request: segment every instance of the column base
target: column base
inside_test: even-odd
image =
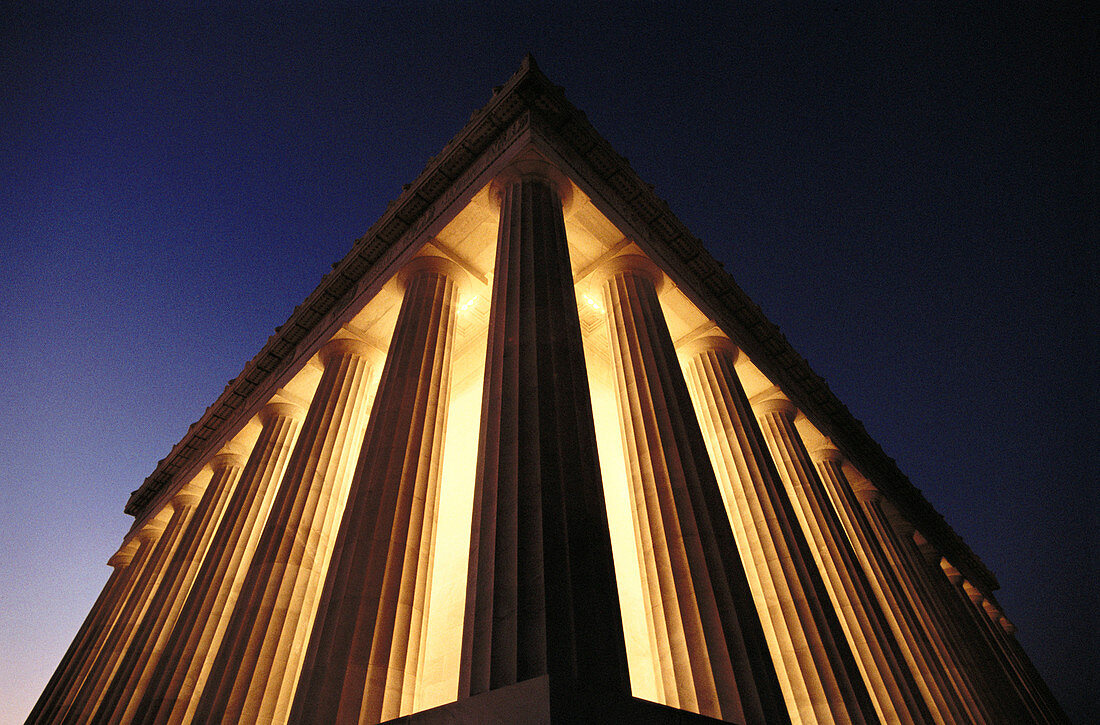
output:
[[[677,725],[716,725],[724,721],[652,702],[615,693],[583,692],[574,687],[551,685],[549,676],[545,675],[414,714],[386,721],[386,725],[489,725],[584,723],[645,723]]]

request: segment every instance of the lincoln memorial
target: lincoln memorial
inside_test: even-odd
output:
[[[302,302],[130,497],[125,509],[135,520],[109,564],[114,571],[28,719],[32,723],[488,723],[1063,723],[1066,719],[1013,635],[1014,627],[994,595],[998,582],[723,268],[528,57]]]

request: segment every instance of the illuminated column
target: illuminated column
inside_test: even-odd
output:
[[[367,346],[357,340],[342,338],[330,341],[321,351],[324,370],[245,579],[194,717],[202,722],[276,722],[276,714],[288,709],[331,552],[335,523],[346,499],[352,469],[362,441],[370,366]]]
[[[79,681],[78,676],[86,663],[90,663],[98,651],[125,598],[127,589],[140,569],[147,551],[144,538],[135,537],[125,544],[107,563],[114,568],[111,575],[73,641],[30,714],[27,723],[48,722],[50,713],[55,713],[59,704]]]
[[[798,528],[789,489],[785,490],[759,426],[734,369],[738,351],[723,337],[691,344],[688,370],[720,480],[725,488],[724,497],[748,577],[761,614],[772,657],[793,720],[800,722],[874,721],[874,709],[844,637],[844,633],[802,531]]]
[[[71,679],[49,706],[43,710],[40,722],[56,722],[68,712],[97,661],[104,656],[106,646],[119,623],[130,607],[139,606],[132,595],[142,581],[146,570],[152,565],[157,541],[164,531],[165,519],[156,519],[146,524],[136,535],[137,550],[128,570],[127,578],[121,587],[117,599],[113,602],[111,616],[104,620],[102,630],[98,635],[94,646],[88,650],[88,654],[71,673]]]
[[[911,536],[904,542],[919,571],[926,601],[936,616],[941,630],[952,645],[956,662],[961,663],[961,669],[980,694],[980,701],[992,722],[1026,722],[1027,715],[997,668],[991,667],[992,657],[979,633],[974,627],[968,611],[970,605],[962,599],[939,566],[942,557],[939,552],[908,524]],[[891,523],[903,530],[907,524],[887,500],[880,503]]]
[[[175,494],[167,506],[171,508],[171,515],[135,585],[120,616],[116,621],[101,651],[72,704],[67,710],[65,721],[87,723],[105,693],[107,685],[117,669],[142,619],[148,610],[156,590],[165,577],[168,564],[181,539],[199,497],[189,485]]]
[[[1011,664],[1035,711],[1041,714],[1045,721],[1051,723],[1064,723],[1069,721],[1041,677],[1014,637],[1015,627],[994,603],[979,592],[981,607],[988,616],[988,624],[990,635],[1005,658]]]
[[[233,452],[224,452],[215,456],[210,463],[212,477],[205,487],[166,569],[164,577],[157,589],[96,712],[96,719],[104,722],[130,719],[122,714],[134,712],[157,662],[201,563],[228,497],[237,481],[244,463],[243,457]]]
[[[868,577],[868,581],[881,605],[881,610],[893,631],[933,717],[939,722],[950,723],[965,722],[982,723],[990,721],[971,685],[923,601],[917,584],[919,578],[902,552],[897,534],[881,513],[881,494],[865,479],[849,480],[843,473],[839,451],[826,448],[812,453],[822,481],[836,506],[836,511]]]
[[[1004,703],[1010,705],[1015,711],[1013,716],[1017,721],[1048,722],[1041,706],[1034,698],[1032,692],[1020,678],[1009,660],[1004,655],[993,635],[991,624],[983,607],[986,598],[952,565],[941,556],[940,566],[952,586],[968,617],[974,633],[977,647],[982,654],[986,669],[995,677]]]
[[[179,723],[190,719],[210,669],[210,653],[217,651],[272,502],[300,428],[304,411],[296,405],[278,402],[268,404],[260,414],[262,429],[223,515],[206,557],[197,576],[139,707],[127,716],[143,723]]]
[[[1025,682],[1032,690],[1048,722],[1068,724],[1069,720],[1046,683],[1020,645],[1015,636],[1016,628],[1000,610],[989,613],[996,619],[994,630],[1001,640],[1008,654],[1020,669]]]
[[[733,533],[657,295],[663,275],[644,257],[632,255],[615,258],[602,270],[618,389],[618,395],[643,580],[660,656],[660,674],[667,704],[719,718],[736,721],[773,721],[784,708],[744,571],[738,558]],[[853,721],[863,721],[855,705]]]
[[[447,412],[450,363],[461,268],[440,257],[419,257],[402,272],[405,293],[381,377],[339,532],[290,718],[290,722],[380,722],[410,713],[427,611],[439,477]]]
[[[958,584],[973,606],[976,625],[981,630],[1003,671],[1019,697],[1037,722],[1055,722],[1048,717],[1040,698],[1027,681],[1028,677],[1024,670],[1003,641],[1004,631],[995,617],[999,618],[999,613],[995,606],[980,591],[963,577]]]
[[[789,465],[780,479],[734,367],[738,351],[727,338],[713,337],[692,342],[684,352],[688,355],[687,372],[715,466],[748,576],[790,709],[804,722],[821,722],[836,717],[832,711],[843,706],[844,679],[852,676],[844,659],[845,635],[858,664],[865,685],[882,720],[892,722],[923,722],[924,712],[877,609],[849,545],[813,469],[800,466],[801,441],[782,438],[794,429],[768,432],[793,450],[794,472]],[[793,406],[788,405],[786,421],[793,421]]]
[[[547,674],[552,704],[563,697],[578,702],[596,701],[601,694],[627,696],[631,691],[585,364],[562,210],[562,196],[572,188],[545,164],[519,162],[494,181],[494,196],[501,206],[487,348],[459,690],[459,696],[475,695]]]

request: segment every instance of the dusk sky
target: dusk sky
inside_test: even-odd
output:
[[[1100,722],[1098,667],[1098,385],[1096,19],[1083,5],[943,4],[936,9],[795,2],[716,12],[711,3],[629,3],[607,10],[580,3],[401,4],[249,6],[189,3],[182,9],[75,9],[51,3],[5,3],[0,11],[0,250],[0,338],[7,370],[0,391],[0,723],[22,723],[107,578],[107,562],[132,522],[122,511],[127,498],[328,270],[531,51],[544,71],[725,267],[999,579],[997,596],[1026,650],[1074,722]]]

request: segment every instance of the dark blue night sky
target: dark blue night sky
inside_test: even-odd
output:
[[[717,11],[710,5],[629,3],[599,11],[582,3],[392,4],[264,7],[191,2],[176,9],[74,9],[50,3],[6,3],[0,11],[0,243],[0,329],[6,372],[0,390],[0,692],[0,723],[22,722],[110,572],[105,564],[129,526],[123,503],[318,280],[531,51],[541,67],[713,253],[1002,582],[999,598],[1026,649],[1076,723],[1100,720],[1095,691],[1097,628],[1097,295],[1096,17],[1078,4],[911,8],[795,3]]]

